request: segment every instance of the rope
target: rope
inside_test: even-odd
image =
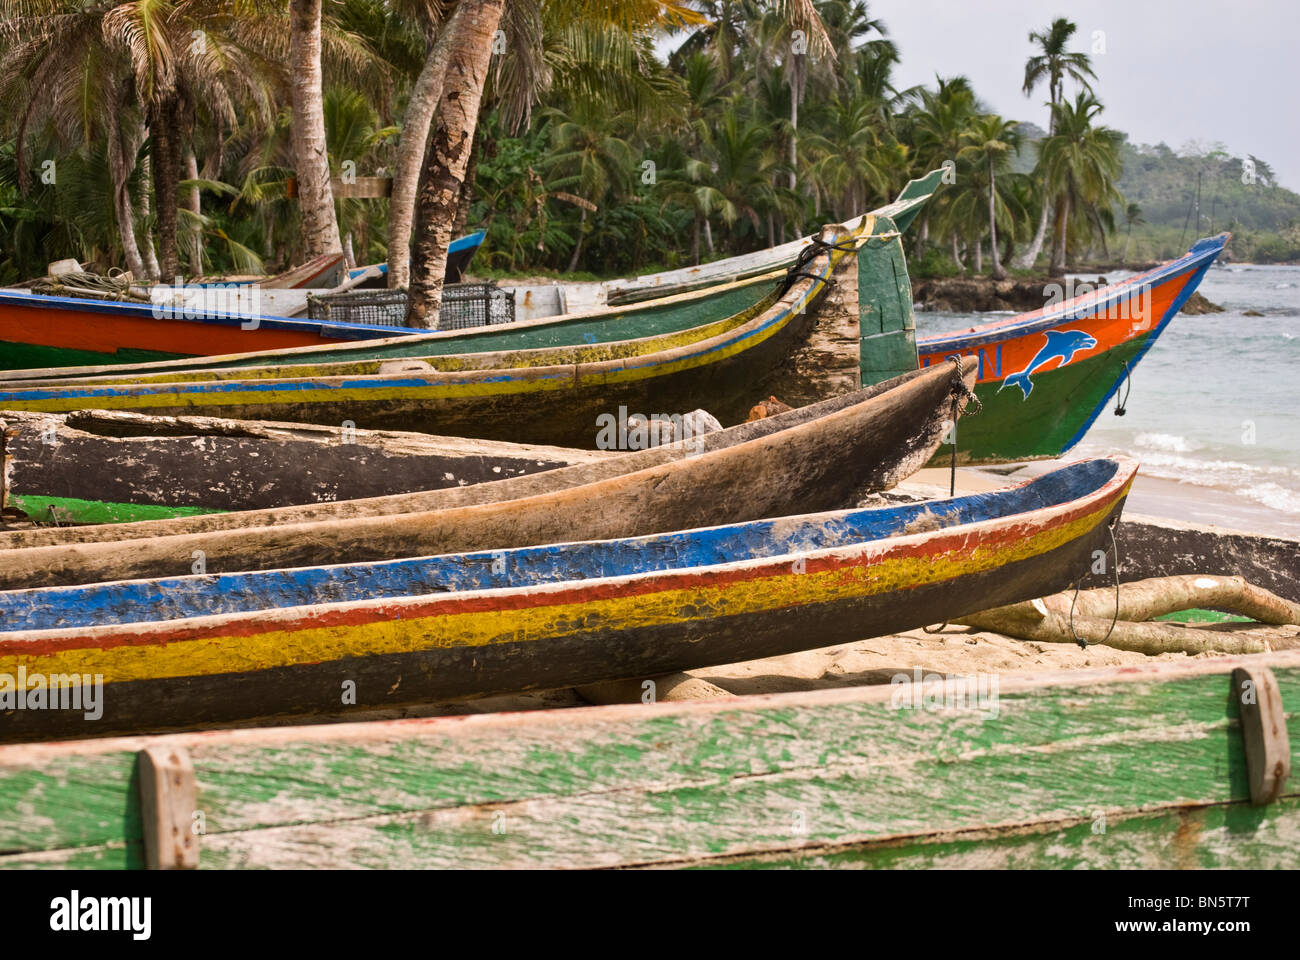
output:
[[[1131,369],[1129,364],[1126,360],[1125,365],[1125,385],[1126,387],[1123,399],[1120,399],[1118,389],[1116,392],[1116,407],[1114,411],[1114,415],[1123,417],[1126,413],[1126,407],[1131,391]]]
[[[1115,528],[1118,522],[1118,517],[1114,517],[1108,527],[1114,554],[1115,609],[1111,624],[1105,636],[1097,643],[1104,644],[1112,634],[1118,619],[1120,603],[1120,563],[1117,544],[1115,536]],[[1090,646],[1087,640],[1079,637],[1074,627],[1074,613],[1082,582],[1088,577],[1089,570],[1075,584],[1076,589],[1072,601],[1069,623],[1072,636],[1075,641],[1083,650]]]
[[[856,244],[852,236],[829,244],[818,237],[814,237],[799,253],[794,262],[788,270],[778,293],[778,298],[785,295],[799,279],[804,278],[816,281],[823,280],[830,284],[830,278],[811,273],[804,269],[813,260],[824,252],[836,251],[843,252],[855,252]]]
[[[124,301],[150,302],[150,298],[133,286],[133,280],[124,271],[108,275],[80,273],[57,278],[44,277],[31,282],[31,290],[36,294]]]
[[[950,497],[955,495],[955,477],[957,466],[957,426],[959,417],[962,412],[959,408],[960,401],[964,398],[968,406],[973,402],[974,408],[969,415],[976,415],[982,411],[982,404],[976,395],[966,386],[962,373],[960,355],[949,355],[946,359],[954,364],[952,396],[952,409],[951,430],[952,434],[950,468]]]

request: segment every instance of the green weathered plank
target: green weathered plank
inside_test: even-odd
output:
[[[912,291],[900,236],[887,240],[869,240],[869,247],[884,247],[857,258],[859,301],[859,360],[861,384],[878,383],[917,369],[918,365]],[[895,224],[886,217],[880,217],[874,229],[878,235],[896,231]]]
[[[1229,676],[1239,657],[1003,680],[996,714],[975,709],[914,710],[892,708],[890,686],[721,701],[174,736],[192,755],[205,825],[200,866],[614,866],[785,851],[805,845],[852,844],[981,828],[1071,823],[1095,814],[1242,801],[1249,795]],[[133,770],[135,753],[147,740],[136,739],[0,748],[0,807],[18,812],[0,822],[0,865],[122,866],[137,863],[140,831]],[[1294,745],[1300,742],[1300,652],[1251,659],[1275,669]]]
[[[1300,869],[1300,797],[1292,796],[1265,807],[1253,807],[1243,802],[1205,806],[1169,808],[1149,813],[998,832],[986,831],[831,848],[807,848],[775,854],[718,859],[704,865],[711,868],[757,869]]]

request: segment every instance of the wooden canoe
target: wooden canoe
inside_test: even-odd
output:
[[[200,281],[183,287],[181,304],[174,304],[176,287],[153,287],[153,303],[121,302],[66,296],[43,296],[18,288],[0,289],[0,369],[80,367],[86,365],[127,364],[252,351],[336,345],[341,341],[393,338],[395,331],[390,327],[291,318],[293,313],[305,310],[307,291],[334,288],[343,275],[342,255],[324,255],[276,277],[246,282]],[[472,256],[483,236],[479,232],[478,240],[456,252],[456,257]],[[470,237],[452,241],[453,251]],[[456,260],[449,260],[449,275]]]
[[[607,458],[616,453],[391,432],[351,430],[319,426],[188,417],[164,419],[120,411],[89,411],[61,415],[0,412],[0,455],[5,469],[0,479],[0,506],[23,512],[31,520],[60,524],[115,523],[358,499],[492,481]]]
[[[125,409],[165,416],[200,415],[338,425],[347,422],[367,428],[411,429],[479,438],[596,447],[604,415],[622,419],[620,408],[649,415],[684,413],[702,406],[725,423],[736,423],[763,395],[763,379],[806,333],[811,321],[810,309],[823,294],[833,265],[851,251],[834,247],[817,254],[776,284],[758,304],[733,316],[679,333],[587,346],[420,358],[155,374],[113,374],[69,382],[62,379],[5,382],[0,390],[0,409],[57,413],[84,408]]]
[[[601,292],[592,308],[565,314],[483,327],[425,333],[398,328],[316,322],[309,329],[332,342],[316,340],[301,346],[267,340],[262,348],[246,344],[223,351],[204,350],[198,359],[133,358],[124,356],[109,367],[58,365],[64,369],[35,369],[44,365],[37,359],[0,363],[11,372],[0,371],[0,380],[25,380],[56,377],[78,379],[120,372],[133,374],[226,367],[259,367],[292,363],[315,364],[367,360],[383,360],[597,344],[679,332],[737,314],[755,305],[769,293],[772,283],[812,245],[812,236],[770,249],[694,268],[636,278],[624,305],[610,306]],[[839,226],[842,232],[871,233],[879,219],[883,229],[894,230],[897,222],[887,215],[892,211],[905,226],[935,190],[941,170],[909,184],[897,200],[872,213],[852,219]],[[299,330],[310,321],[288,321],[290,327],[262,320],[267,330]],[[78,364],[105,364],[105,359],[86,358]],[[4,315],[0,299],[0,324]]]
[[[113,525],[20,531],[0,534],[0,584],[10,588],[172,575],[189,571],[200,557],[208,573],[384,559],[582,539],[615,538],[849,506],[864,492],[890,488],[919,468],[942,442],[954,412],[955,368],[920,371],[857,393],[699,437],[594,462],[494,482],[364,500]],[[962,383],[973,381],[974,361],[963,361]]]
[[[149,863],[144,837],[155,805],[144,802],[139,773],[150,757],[176,757],[189,809],[203,810],[208,829],[202,836],[186,831],[189,862],[201,869],[312,868],[551,869],[641,867],[1148,869],[1300,869],[1300,780],[1293,774],[1275,801],[1253,806],[1247,777],[1251,766],[1236,670],[1269,672],[1291,721],[1285,761],[1300,770],[1300,651],[1259,656],[1199,658],[1106,668],[1000,675],[996,703],[902,710],[933,680],[818,690],[693,702],[643,704],[13,745],[0,752],[0,868],[141,869]]]
[[[942,362],[952,353],[979,358],[979,382],[975,391],[983,406],[982,414],[965,422],[958,441],[958,462],[971,464],[1011,462],[1058,457],[1075,447],[1193,292],[1231,236],[1227,233],[1198,241],[1186,255],[1133,277],[1037,311],[963,331],[923,338],[916,346],[921,366]]]
[[[20,592],[1,595],[0,675],[28,678],[29,687],[102,678],[102,715],[90,718],[75,710],[15,710],[7,716],[0,737],[32,739],[297,715],[335,715],[353,706],[365,709],[644,676],[772,656],[908,629],[1061,590],[1088,568],[1120,514],[1137,465],[1133,460],[1085,460],[1007,490],[919,504],[786,518],[645,537],[434,557],[408,563],[288,570]]]

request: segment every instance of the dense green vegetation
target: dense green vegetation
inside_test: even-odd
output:
[[[1241,184],[1242,161],[1215,150],[1177,156],[1165,147],[1137,147],[1105,124],[1088,55],[1069,50],[1075,26],[1060,18],[1029,37],[1031,54],[1024,66],[1025,116],[1005,119],[986,109],[965,77],[938,77],[933,86],[900,90],[893,80],[899,52],[863,0],[701,0],[689,3],[506,1],[463,178],[454,228],[488,230],[478,267],[485,272],[617,275],[720,257],[777,243],[884,203],[913,177],[947,164],[952,177],[914,229],[913,263],[919,274],[1062,267],[1070,260],[1172,256],[1210,229],[1233,229],[1237,259],[1300,257],[1300,198],[1277,186],[1266,163],[1255,159],[1256,183]],[[297,16],[312,0],[193,0],[139,4],[102,0],[0,0],[0,282],[40,274],[48,261],[73,256],[105,271],[139,263],[137,271],[156,276],[169,251],[186,275],[279,270],[330,244],[331,231],[305,223],[306,196],[325,188],[302,168],[293,103],[322,113],[329,173],[335,178],[393,175],[402,169],[401,137],[422,98],[443,37],[453,38],[455,0],[334,0],[316,14],[322,37],[322,82],[308,102],[287,63]],[[388,257],[390,201],[333,199],[338,244],[356,264]],[[1201,224],[1181,229],[1201,171]]]

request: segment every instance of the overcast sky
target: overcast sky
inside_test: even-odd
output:
[[[1092,54],[1098,96],[1106,106],[1101,121],[1126,132],[1134,143],[1164,142],[1176,150],[1188,140],[1222,141],[1233,155],[1253,154],[1271,164],[1282,185],[1300,191],[1300,0],[873,0],[869,0],[870,14],[884,22],[902,57],[894,76],[900,89],[916,84],[933,84],[935,73],[968,75],[978,95],[1002,116],[1048,125],[1045,86],[1030,99],[1021,93],[1025,61],[1031,53],[1028,32],[1045,29],[1055,16],[1066,16],[1079,26],[1070,49],[1092,53],[1094,31],[1104,32],[1105,54]]]

